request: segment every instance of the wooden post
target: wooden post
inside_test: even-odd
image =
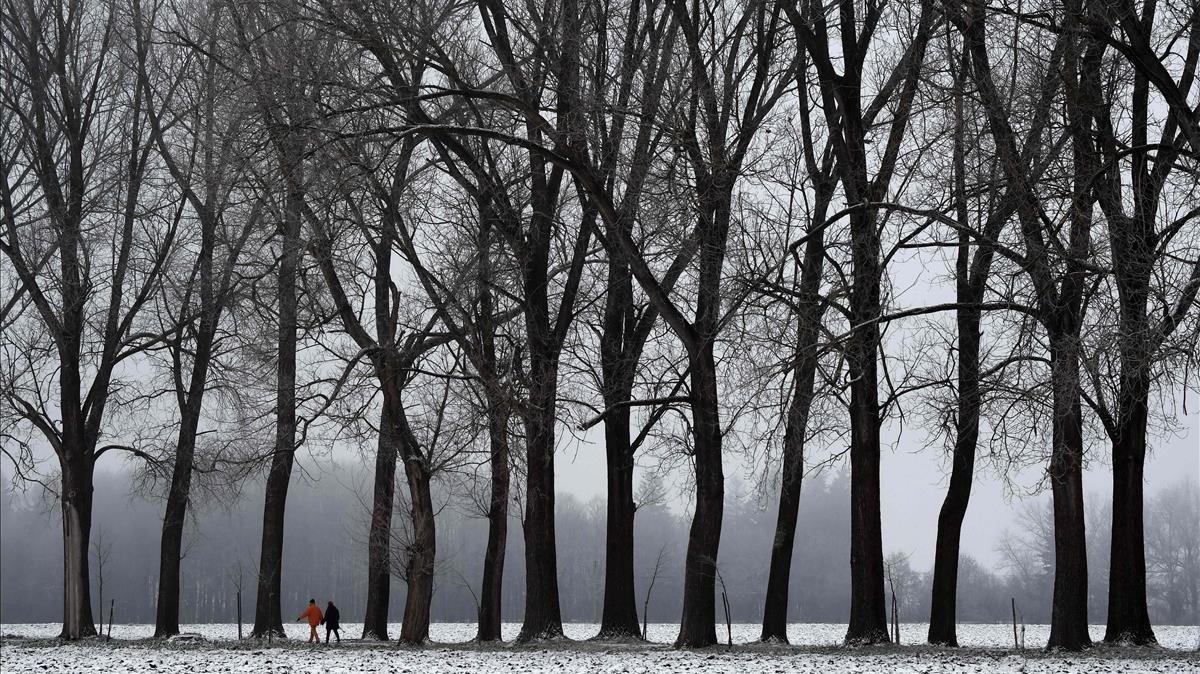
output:
[[[241,593],[239,588],[236,593],[237,620],[238,626],[238,640],[241,641],[243,637],[242,622],[242,614]]]
[[[110,599],[110,611],[108,620],[107,637],[111,641],[111,629],[113,622],[113,618],[115,602],[115,599]]]
[[[1015,601],[1015,597],[1011,598],[1012,614],[1013,624],[1014,646],[1015,649],[1020,650],[1020,645],[1018,639],[1017,616]]]
[[[900,644],[898,614],[898,609],[892,572],[890,563],[887,566],[887,579],[888,585],[891,595],[891,613],[890,617],[891,625],[891,636],[894,643]]]
[[[725,589],[723,587],[722,592],[722,599],[725,613],[727,628],[727,650],[731,649],[732,645],[731,617],[730,614],[730,606]]]
[[[893,640],[895,644],[900,645],[900,633],[898,607],[896,596],[893,588],[892,595],[892,611],[893,633]]]

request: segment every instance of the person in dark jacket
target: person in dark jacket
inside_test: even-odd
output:
[[[326,627],[325,643],[328,644],[329,640],[330,632],[333,632],[338,644],[340,644],[340,632],[339,628],[340,612],[331,600],[329,601],[322,622]]]

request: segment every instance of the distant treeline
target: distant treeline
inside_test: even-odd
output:
[[[335,600],[347,616],[360,616],[364,609],[368,514],[363,487],[371,476],[358,466],[333,466],[315,480],[296,481],[290,488],[282,585],[282,606],[299,611],[310,597]],[[241,575],[244,621],[254,617],[255,557],[260,525],[261,484],[253,483],[231,509],[212,505],[198,509],[185,544],[182,620],[186,622],[232,622],[236,616],[236,582]],[[117,622],[153,623],[161,505],[131,494],[130,477],[108,472],[97,477],[93,570],[99,554],[107,554],[103,570],[104,602],[114,599]],[[998,545],[1004,568],[991,569],[965,554],[961,563],[958,614],[963,622],[993,622],[1011,620],[1010,598],[1015,598],[1026,623],[1048,623],[1053,576],[1053,535],[1047,498],[1031,506]],[[845,557],[849,542],[849,478],[839,471],[826,480],[811,479],[803,492],[788,612],[798,622],[845,622],[851,581]],[[61,553],[58,537],[40,533],[57,529],[59,516],[31,492],[21,494],[0,490],[0,622],[55,622],[61,618]],[[1200,507],[1194,482],[1183,482],[1151,499],[1147,522],[1150,612],[1155,624],[1197,624],[1200,601]],[[572,622],[597,622],[602,607],[604,567],[604,505],[601,498],[586,503],[561,494],[557,511],[559,573],[563,618]],[[762,550],[769,550],[774,522],[745,487],[726,509],[720,563],[735,622],[755,622],[761,614],[767,569]],[[439,515],[439,563],[431,613],[434,621],[472,622],[476,619],[479,572],[488,524],[451,501]],[[673,622],[682,610],[682,559],[687,543],[687,517],[659,504],[639,509],[637,516],[637,597],[641,603],[660,552],[664,555],[649,607],[649,622]],[[888,556],[903,621],[923,621],[928,617],[931,573],[912,568],[901,553]],[[1088,519],[1090,621],[1102,623],[1107,599],[1107,512]],[[504,619],[519,622],[524,609],[524,555],[517,511],[509,529],[504,590]],[[403,582],[393,583],[392,620],[400,621],[405,589]],[[93,601],[98,601],[99,573],[93,573]]]

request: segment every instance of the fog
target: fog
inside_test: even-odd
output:
[[[299,612],[309,597],[338,602],[347,620],[361,619],[365,595],[366,541],[370,503],[370,463],[348,449],[319,456],[303,453],[288,496],[282,603],[285,611]],[[1027,622],[1048,621],[1053,557],[1049,530],[1038,531],[1036,516],[1048,507],[1050,497],[1037,489],[1040,469],[1029,468],[1000,479],[991,468],[979,471],[964,528],[958,615],[963,622],[1007,620],[1013,597]],[[262,484],[251,480],[235,495],[199,494],[186,528],[181,619],[188,622],[234,621],[238,575],[242,584],[243,620],[251,622],[262,511]],[[153,622],[162,501],[141,491],[127,464],[114,460],[97,475],[93,547],[93,602],[113,605],[117,622]],[[937,512],[944,493],[945,460],[939,448],[926,446],[909,430],[885,454],[882,471],[884,540],[904,621],[926,621]],[[557,547],[564,620],[598,621],[603,589],[605,504],[602,437],[595,433],[574,438],[565,433],[557,466]],[[62,539],[56,506],[35,484],[16,491],[6,471],[0,511],[0,623],[61,620]],[[849,595],[849,483],[844,465],[835,462],[810,470],[802,496],[789,611],[794,621],[845,621]],[[1196,550],[1189,567],[1170,570],[1156,564],[1156,526],[1166,519],[1185,521],[1197,533],[1200,505],[1197,415],[1182,417],[1179,432],[1157,440],[1147,466],[1147,521],[1151,618],[1156,623],[1198,624]],[[731,456],[719,568],[729,596],[733,621],[759,621],[774,520],[774,474],[763,475]],[[650,622],[678,620],[689,511],[687,476],[676,471],[663,473],[664,501],[638,509],[636,563],[639,612],[657,559],[663,558],[649,606]],[[438,496],[438,569],[432,611],[434,621],[473,621],[487,526],[466,500],[443,484]],[[1103,622],[1107,578],[1108,510],[1111,488],[1100,444],[1086,477],[1089,551],[1089,610],[1091,622]],[[519,622],[523,610],[524,560],[518,506],[510,523],[504,589],[504,617]],[[404,594],[403,578],[393,584],[392,619],[399,619]],[[661,467],[644,458],[643,476]],[[399,511],[394,520],[402,528],[407,518]],[[1177,544],[1197,546],[1195,535]]]

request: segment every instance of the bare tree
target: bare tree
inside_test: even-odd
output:
[[[1012,182],[1002,188],[997,178],[1000,171],[994,152],[969,152],[972,144],[982,142],[983,132],[972,128],[968,121],[975,106],[966,96],[971,63],[967,47],[949,40],[947,56],[953,94],[953,146],[951,198],[957,244],[955,271],[957,350],[951,470],[947,493],[939,513],[928,639],[932,644],[957,645],[956,616],[961,529],[970,498],[987,376],[996,370],[1002,370],[1020,356],[1005,359],[986,371],[982,369],[982,316],[994,259],[1004,231],[1016,212],[1019,196]],[[1022,148],[1022,160],[1031,167],[1032,181],[1050,168],[1050,157],[1036,155],[1050,121],[1053,87],[1040,86],[1033,104],[1027,141]],[[1016,81],[1020,61],[1011,61],[1008,81]],[[1018,95],[1018,91],[1008,91],[1010,97]],[[977,156],[969,162],[969,153]]]
[[[98,633],[104,635],[104,622],[103,618],[104,608],[103,604],[104,594],[104,568],[111,555],[112,549],[111,543],[105,542],[102,530],[98,530],[92,545],[92,552],[96,561],[96,574],[98,601],[100,617]],[[111,623],[108,629],[111,633]]]
[[[278,207],[278,254],[275,296],[277,350],[274,354],[276,369],[275,439],[267,479],[253,636],[261,637],[270,633],[284,638],[280,608],[280,584],[286,499],[297,447],[297,404],[296,383],[300,268],[304,254],[303,225],[304,195],[308,185],[307,160],[313,144],[313,128],[323,75],[335,62],[335,46],[302,21],[298,5],[287,0],[263,0],[230,7],[237,45],[246,61],[246,89],[252,92],[258,119],[275,154],[277,168],[272,179],[266,181],[282,203]]]
[[[369,548],[367,610],[364,622],[364,637],[386,639],[391,570],[390,551],[393,493],[397,460],[402,461],[408,486],[412,534],[404,577],[408,585],[401,640],[415,645],[427,641],[436,543],[431,481],[437,467],[433,453],[439,433],[434,431],[431,442],[422,443],[412,429],[404,396],[423,354],[452,340],[448,333],[436,331],[437,318],[423,319],[404,310],[393,274],[394,249],[401,247],[398,221],[406,217],[402,204],[409,193],[410,167],[416,140],[411,136],[399,145],[394,156],[369,156],[373,148],[341,147],[348,164],[330,156],[325,168],[336,167],[323,182],[337,184],[330,204],[304,209],[313,235],[313,257],[319,266],[342,328],[369,362],[382,397]],[[353,298],[347,288],[369,288],[370,303],[364,307]],[[352,167],[369,163],[377,166],[371,171],[356,172]],[[364,201],[383,205],[378,212],[359,205]],[[330,223],[341,221],[350,225],[336,230]],[[348,188],[357,183],[367,187],[361,192]],[[338,184],[338,170],[345,183]]]
[[[176,326],[165,344],[179,421],[162,534],[155,634],[159,639],[179,633],[180,569],[183,532],[190,496],[205,395],[220,375],[214,360],[219,358],[222,315],[240,291],[239,257],[255,230],[261,207],[244,207],[236,192],[247,164],[242,140],[249,110],[222,60],[222,32],[228,33],[228,19],[222,3],[211,2],[165,8],[156,2],[147,7],[137,0],[133,4],[139,88],[150,105],[148,116],[161,160],[186,200],[190,213],[185,224],[199,235],[187,237],[185,248],[195,253],[189,269],[181,263],[177,270],[185,282],[173,284],[161,305],[166,324]],[[175,39],[185,45],[165,55],[157,52]],[[175,87],[178,81],[195,82],[196,90]],[[155,113],[154,101],[163,100],[163,114]]]
[[[644,203],[647,191],[662,193],[669,189],[655,184],[655,163],[666,133],[658,124],[664,102],[679,27],[665,3],[613,3],[606,0],[585,1],[582,11],[594,19],[595,40],[588,40],[583,54],[584,122],[606,199],[619,207],[617,227],[632,238],[636,221],[664,220],[659,226],[671,226],[668,208]],[[600,390],[605,411],[580,426],[584,430],[603,419],[607,474],[607,513],[603,604],[598,639],[621,639],[642,636],[637,617],[634,565],[634,516],[639,505],[634,498],[634,457],[665,408],[660,408],[635,435],[631,426],[635,385],[643,365],[642,355],[659,316],[656,306],[642,306],[635,296],[633,277],[624,256],[609,254],[606,261],[605,289],[599,337]],[[681,246],[663,280],[669,291],[690,262],[696,251],[693,239]],[[622,37],[615,45],[608,42],[611,32]]]
[[[1017,187],[1017,216],[1025,252],[1011,255],[1024,270],[1032,286],[1032,313],[1046,332],[1050,361],[1052,448],[1048,476],[1054,498],[1056,555],[1054,593],[1049,648],[1080,649],[1090,644],[1087,628],[1087,565],[1082,483],[1083,435],[1080,382],[1080,334],[1085,312],[1084,297],[1089,284],[1093,195],[1086,163],[1092,124],[1082,107],[1078,89],[1082,37],[1071,31],[1060,34],[1047,55],[1047,86],[1061,91],[1068,112],[1065,123],[1073,152],[1062,190],[1070,196],[1061,224],[1048,220],[1047,195],[1039,192],[1028,159],[1017,148],[1017,136],[996,83],[986,42],[988,19],[980,7],[950,14],[962,33],[971,59],[972,73],[1006,179]],[[1067,10],[1064,22],[1078,21],[1077,11]]]
[[[888,641],[879,497],[880,415],[878,361],[880,346],[881,280],[884,273],[877,203],[885,200],[896,168],[899,151],[908,125],[935,13],[931,2],[921,2],[911,38],[884,87],[895,90],[896,101],[888,131],[886,148],[872,176],[867,156],[868,133],[874,115],[863,103],[863,66],[885,6],[867,2],[860,22],[859,3],[849,0],[838,2],[837,43],[830,31],[823,6],[815,3],[788,10],[799,39],[817,71],[821,99],[847,202],[854,209],[849,213],[852,275],[848,310],[851,332],[846,345],[851,394],[850,408],[851,430],[850,461],[852,469],[851,606],[846,642]],[[873,104],[881,106],[889,97],[877,97]],[[836,71],[835,60],[843,62],[842,72]]]
[[[57,456],[64,543],[63,638],[75,639],[96,634],[91,612],[88,556],[93,503],[93,472],[98,458],[114,449],[147,456],[110,424],[110,406],[121,412],[122,367],[132,357],[161,342],[164,335],[142,325],[139,318],[156,291],[172,248],[182,209],[164,201],[169,195],[142,192],[150,166],[151,132],[146,126],[147,101],[130,82],[118,36],[125,28],[116,7],[65,1],[30,3],[6,2],[0,15],[0,29],[5,35],[0,51],[7,79],[0,94],[0,160],[3,237],[0,247],[18,281],[2,304],[19,313],[5,327],[6,365],[0,387],[5,453],[28,451],[32,433],[39,433]]]
[[[720,537],[724,487],[721,426],[715,346],[723,322],[721,280],[730,230],[735,187],[753,141],[788,86],[790,60],[781,46],[785,32],[780,6],[756,2],[737,8],[722,2],[688,8],[681,2],[671,2],[671,10],[683,41],[686,113],[668,126],[679,138],[680,150],[690,169],[696,224],[692,233],[697,247],[697,278],[694,321],[685,317],[680,303],[670,297],[671,276],[659,278],[647,263],[646,252],[621,225],[621,215],[601,188],[601,182],[583,146],[566,146],[567,155],[580,165],[574,176],[603,219],[606,246],[611,256],[621,256],[630,265],[630,272],[687,351],[689,391],[684,398],[691,408],[691,451],[696,482],[696,501],[685,564],[684,605],[677,647],[701,647],[715,644],[715,569]],[[709,39],[716,31],[727,31],[734,37],[710,51]],[[732,86],[735,71],[748,79],[742,86]]]
[[[1184,362],[1189,348],[1171,343],[1174,332],[1184,323],[1200,289],[1200,260],[1185,266],[1177,262],[1194,243],[1178,236],[1186,225],[1200,215],[1200,208],[1188,205],[1197,193],[1194,175],[1180,176],[1190,137],[1193,161],[1200,153],[1193,122],[1174,113],[1161,123],[1154,120],[1150,82],[1168,73],[1169,61],[1165,55],[1149,62],[1148,35],[1200,22],[1200,8],[1161,8],[1148,2],[1139,16],[1131,16],[1132,3],[1118,3],[1112,10],[1087,4],[1076,8],[1079,24],[1092,27],[1094,37],[1084,43],[1078,87],[1080,114],[1094,121],[1096,140],[1086,139],[1081,157],[1085,170],[1099,177],[1090,184],[1106,221],[1115,290],[1116,337],[1119,365],[1110,372],[1101,346],[1095,357],[1087,359],[1094,390],[1087,400],[1100,419],[1113,445],[1113,509],[1106,642],[1144,644],[1156,643],[1147,608],[1143,497],[1151,391],[1178,385],[1170,364]],[[1186,64],[1179,75],[1162,84],[1187,93],[1196,81],[1195,65],[1200,55],[1200,38],[1193,34],[1182,55]],[[1106,58],[1113,48],[1131,58],[1132,87],[1110,76]],[[1111,42],[1111,11],[1116,12],[1130,43]],[[1170,91],[1160,88],[1159,93],[1175,113]],[[1157,145],[1149,143],[1149,134],[1158,130]]]

